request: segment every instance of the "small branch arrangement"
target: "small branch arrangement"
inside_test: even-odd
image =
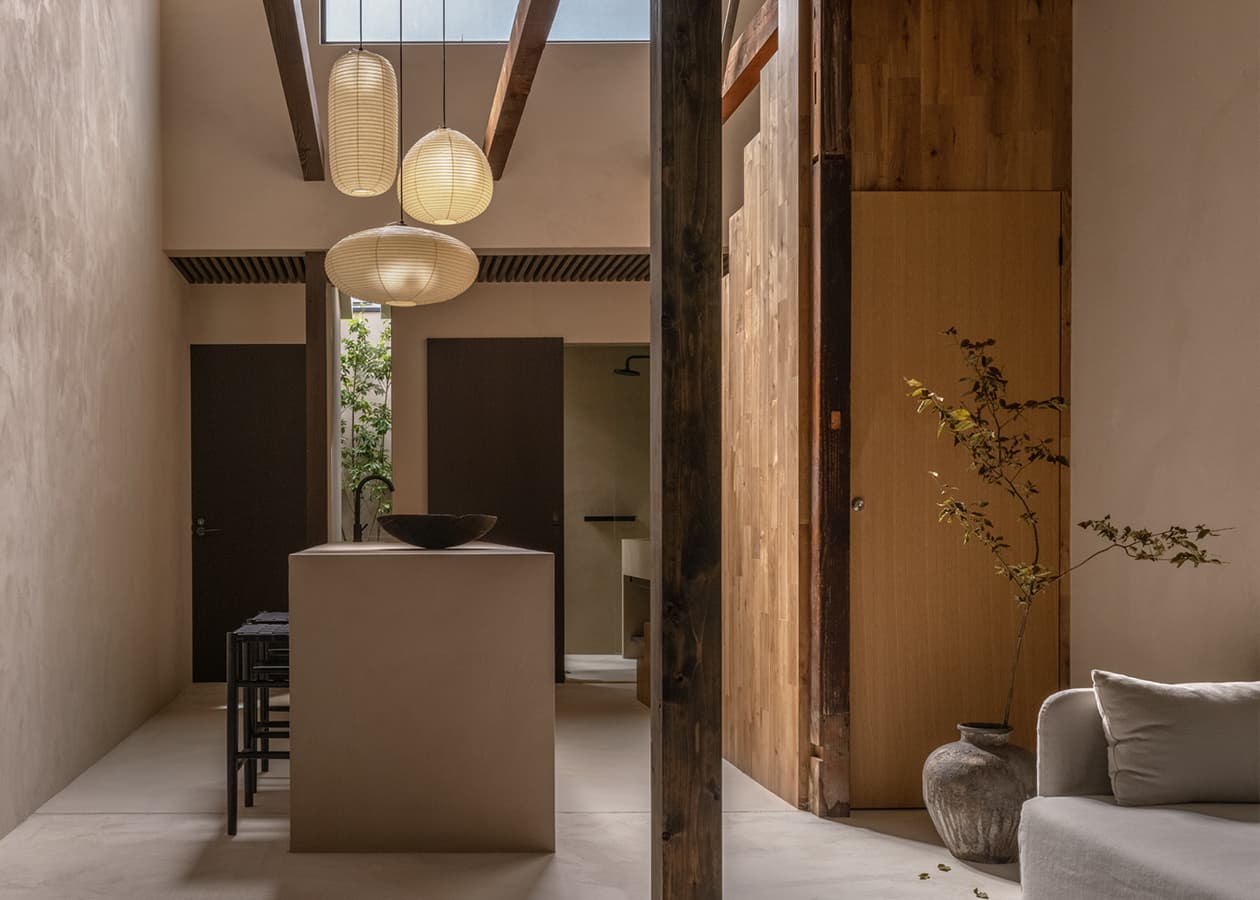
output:
[[[1042,562],[1041,525],[1032,500],[1040,491],[1028,473],[1033,466],[1068,467],[1068,459],[1056,450],[1056,437],[1039,437],[1032,421],[1044,413],[1059,415],[1067,408],[1067,399],[1057,396],[1039,400],[1014,401],[1007,397],[1008,379],[991,354],[995,339],[973,340],[959,337],[955,327],[945,332],[958,347],[969,374],[959,380],[965,385],[962,402],[956,406],[917,379],[904,379],[919,413],[931,413],[938,419],[938,435],[949,433],[954,445],[967,451],[971,470],[985,483],[1001,490],[1018,502],[1018,525],[1030,532],[1032,558],[1015,560],[1012,546],[991,517],[989,500],[971,501],[964,499],[959,488],[942,482],[939,521],[956,523],[962,530],[963,544],[975,540],[987,548],[995,559],[995,571],[1014,587],[1021,612],[1002,724],[1009,726],[1017,672],[1030,613],[1037,596],[1098,556],[1117,550],[1134,560],[1168,563],[1177,567],[1221,564],[1221,560],[1210,555],[1200,544],[1224,531],[1203,525],[1189,527],[1173,525],[1159,531],[1113,523],[1111,516],[1080,522],[1078,526],[1101,537],[1106,545],[1075,565],[1062,571]]]

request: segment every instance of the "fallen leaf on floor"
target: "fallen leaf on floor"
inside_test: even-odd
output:
[[[981,900],[989,900],[989,895],[985,892],[978,888],[973,889],[974,896]]]
[[[942,872],[947,872],[951,871],[951,867],[943,863],[937,865],[937,868]]]
[[[918,876],[920,880],[926,880],[930,879],[930,874],[926,872],[922,872]]]

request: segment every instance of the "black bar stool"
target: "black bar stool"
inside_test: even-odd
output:
[[[270,688],[261,688],[261,696],[259,725],[268,725],[271,712],[289,712],[289,705],[272,705],[270,701]],[[261,611],[247,620],[247,624],[289,624],[289,611]],[[287,644],[283,646],[267,645],[265,651],[269,660],[274,656],[276,662],[287,663],[288,649]],[[268,772],[270,759],[264,755],[260,762],[262,772]],[[265,736],[262,740],[263,751],[270,749],[270,740]]]
[[[269,701],[271,690],[289,688],[288,645],[288,622],[259,622],[251,621],[227,634],[227,834],[236,834],[238,771],[244,770],[245,806],[251,807],[257,787],[258,766],[260,761],[289,758],[289,752],[270,748],[271,738],[289,738],[288,721],[274,719]],[[243,735],[239,734],[238,711],[243,708]]]

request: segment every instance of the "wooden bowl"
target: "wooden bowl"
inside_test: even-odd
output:
[[[477,514],[465,515],[423,514],[387,514],[378,517],[379,522],[386,532],[404,542],[425,549],[446,549],[478,540],[489,532],[497,522],[497,516]]]

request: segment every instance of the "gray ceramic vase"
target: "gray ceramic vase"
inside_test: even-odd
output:
[[[1035,793],[1035,762],[1033,754],[1008,742],[1012,730],[1009,726],[981,723],[958,724],[961,740],[939,747],[928,758],[924,765],[922,777],[923,796],[933,823],[951,853],[960,860],[992,864],[1014,862],[1018,856],[1018,830],[1022,804]]]

